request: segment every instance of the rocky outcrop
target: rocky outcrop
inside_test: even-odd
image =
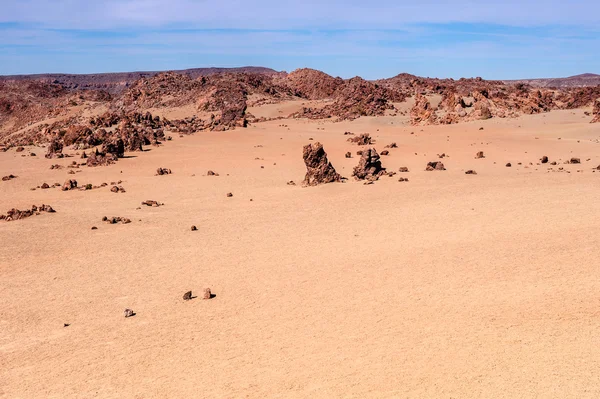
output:
[[[53,213],[56,211],[49,205],[45,205],[43,204],[38,207],[34,205],[31,209],[27,209],[22,211],[15,208],[10,210],[5,214],[0,214],[0,220],[7,221],[13,221],[23,219],[35,215],[40,215],[42,212]]]
[[[48,147],[48,150],[45,156],[45,157],[49,159],[56,158],[62,158],[63,156],[62,152],[63,150],[63,145],[59,138],[55,137],[56,138],[53,138]]]
[[[600,99],[596,99],[593,106],[593,110],[592,112],[593,118],[591,122],[592,123],[600,123]]]
[[[353,176],[358,180],[365,180],[373,181],[378,179],[381,175],[385,174],[385,170],[382,166],[380,159],[380,157],[375,149],[371,148],[366,148],[368,149],[363,150],[358,165],[354,168],[352,176]]]
[[[415,125],[430,124],[434,124],[436,121],[436,117],[435,112],[428,99],[423,95],[417,93],[415,96],[415,102],[414,106],[410,109],[411,124]]]
[[[306,145],[303,149],[303,157],[307,170],[303,183],[304,186],[315,186],[321,184],[336,182],[341,181],[342,177],[337,173],[335,169],[329,161],[321,143],[318,142]]]

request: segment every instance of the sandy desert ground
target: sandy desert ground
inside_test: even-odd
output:
[[[0,224],[0,398],[183,398],[472,398],[600,398],[600,247],[598,199],[600,195],[600,126],[590,124],[582,109],[445,126],[408,127],[403,116],[367,117],[340,123],[294,120],[266,122],[227,132],[206,132],[180,138],[101,168],[49,170],[51,164],[66,165],[79,158],[44,159],[44,148],[26,148],[39,156],[22,156],[12,149],[0,155],[0,175],[14,174],[18,178],[0,182],[0,211],[49,203],[57,212]],[[343,132],[371,133],[379,150],[393,141],[399,146],[381,159],[387,170],[411,169],[367,186],[350,178],[360,148],[347,142]],[[331,162],[348,181],[307,188],[300,187],[305,171],[301,146],[317,141],[322,142]],[[82,185],[121,180],[126,193],[111,193],[110,186],[88,191],[29,190],[44,183],[61,183],[73,177]],[[190,289],[197,295],[208,286],[217,297],[184,301],[181,296]],[[446,171],[425,172],[425,166],[443,152]],[[132,223],[112,225],[101,222],[103,216],[131,217]],[[165,206],[136,208],[147,198],[163,202]],[[172,175],[154,176],[158,166],[172,169]],[[537,164],[544,154],[559,165]],[[136,317],[123,318],[124,308],[134,309]],[[581,159],[581,164],[562,164],[573,156]],[[484,151],[485,159],[475,159],[476,151]],[[220,176],[205,176],[212,169]]]

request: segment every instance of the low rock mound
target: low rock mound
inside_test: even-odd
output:
[[[27,209],[22,211],[15,208],[11,209],[5,214],[0,215],[0,220],[9,221],[19,220],[35,215],[40,215],[42,212],[53,213],[56,211],[49,205],[45,205],[43,204],[39,207],[34,205],[31,209]]]
[[[119,223],[126,224],[131,223],[131,220],[129,218],[121,217],[108,217],[104,216],[102,219],[102,221],[107,223],[110,224],[115,224]]]
[[[347,140],[348,142],[353,143],[359,145],[370,145],[375,143],[368,133],[365,133],[358,136],[352,137]]]
[[[321,143],[317,142],[303,147],[303,157],[307,170],[303,184],[306,186],[315,186],[321,184],[336,182],[341,181],[342,177],[337,173],[335,169],[329,161]]]

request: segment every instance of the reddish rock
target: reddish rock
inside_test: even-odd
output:
[[[385,156],[389,155],[389,151],[387,150],[383,150],[382,152],[381,150],[381,155]]]
[[[170,174],[172,173],[170,169],[164,168],[158,168],[157,171],[156,175],[165,175]]]
[[[126,224],[131,223],[131,220],[129,218],[121,217],[113,217],[109,218],[105,216],[102,219],[102,221],[107,223],[110,224],[115,224],[119,223]]]
[[[479,151],[479,153],[478,151],[475,157],[477,159],[485,158],[483,151]]]
[[[96,151],[89,155],[87,159],[86,165],[89,167],[106,166],[112,164],[118,160],[118,156],[114,154],[104,152]]]
[[[65,155],[62,154],[63,149],[63,145],[58,137],[54,137],[48,146],[48,150],[45,156],[45,157],[49,159],[54,158],[61,158]]]
[[[367,148],[362,154],[358,165],[354,169],[352,174],[357,180],[361,180],[365,179],[371,181],[377,180],[380,176],[386,173],[381,164],[380,158],[376,150],[371,148]]]
[[[593,116],[591,123],[600,123],[600,98],[599,98],[594,101],[594,102],[592,114]]]
[[[11,174],[10,175],[4,176],[2,177],[2,181],[6,181],[11,180],[17,177]]]
[[[210,288],[205,288],[203,292],[203,298],[201,299],[210,299],[214,297],[214,295],[212,293]]]
[[[72,190],[76,188],[77,188],[78,183],[77,181],[73,179],[70,179],[65,181],[62,187],[62,191],[65,191]]]
[[[321,143],[315,142],[316,143],[309,144],[303,147],[303,157],[307,170],[303,183],[304,186],[314,186],[316,185],[340,181],[342,178],[335,170],[335,169],[329,161]]]
[[[403,172],[404,173],[409,172],[409,171],[408,167],[407,167],[403,166],[405,167],[400,167],[399,170],[399,172]]]
[[[165,204],[158,203],[160,202],[153,200],[147,200],[140,203],[143,205],[154,207],[158,207]]]
[[[435,111],[426,97],[418,93],[415,96],[415,105],[412,107],[410,112],[411,122],[413,125],[432,124],[436,123],[436,118]]]
[[[38,215],[44,212],[50,213],[54,213],[56,211],[49,205],[45,205],[43,204],[38,207],[34,205],[31,209],[27,209],[23,211],[14,208],[10,210],[5,214],[0,214],[0,220],[9,221],[13,221],[23,219],[34,215]]]
[[[368,133],[365,133],[358,136],[352,137],[347,140],[349,142],[359,145],[369,145],[374,143],[372,139]]]
[[[465,171],[465,174],[469,174],[476,175],[477,173],[476,171],[472,170],[469,170]]]
[[[432,171],[436,170],[437,171],[441,171],[446,170],[443,163],[439,161],[433,161],[435,162],[430,162],[427,164],[426,171]]]

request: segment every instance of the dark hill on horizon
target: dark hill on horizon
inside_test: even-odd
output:
[[[288,74],[284,71],[277,71],[271,68],[252,66],[228,68],[213,67],[205,68],[195,68],[180,70],[156,71],[112,72],[108,73],[78,74],[55,73],[22,75],[0,75],[0,81],[18,81],[31,80],[58,84],[67,89],[86,89],[105,90],[112,93],[119,93],[136,81],[142,78],[149,78],[163,72],[173,72],[188,76],[193,79],[203,76],[207,76],[222,73],[230,73],[234,72],[273,75]],[[596,86],[600,85],[600,75],[588,73],[563,78],[542,78],[494,81],[509,84],[522,83],[541,88],[567,88]],[[430,79],[406,73],[401,73],[392,78],[373,80],[373,82],[382,83],[398,81],[409,82],[414,79]],[[445,81],[449,79],[441,79]]]
[[[531,79],[509,80],[503,81],[508,84],[524,83],[535,87],[554,88],[561,88],[582,87],[595,86],[600,85],[600,75],[591,73],[577,75],[563,78],[543,78]]]
[[[207,76],[221,73],[240,72],[266,74],[270,75],[280,73],[272,69],[263,67],[245,66],[246,67],[226,68],[211,67],[209,68],[195,68],[182,70],[162,71],[145,71],[125,72],[82,74],[71,74],[57,73],[22,75],[0,75],[0,81],[15,81],[32,80],[58,84],[68,89],[87,89],[104,90],[114,93],[119,92],[141,78],[149,78],[163,72],[173,72],[191,77],[193,79],[203,76]]]

